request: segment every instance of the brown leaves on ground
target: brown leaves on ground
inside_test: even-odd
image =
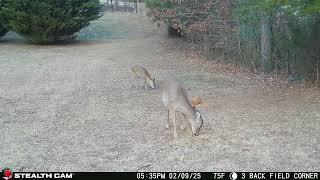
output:
[[[226,63],[224,58],[216,58],[212,57],[208,58],[204,56],[199,45],[187,42],[182,39],[175,39],[172,41],[170,41],[171,45],[177,49],[184,50],[185,54],[188,60],[193,63],[197,63],[215,73],[221,73],[225,75],[229,75],[242,78],[249,80],[254,80],[258,84],[265,87],[284,88],[296,89],[305,88],[320,87],[320,83],[318,82],[307,81],[307,80],[300,82],[299,81],[293,82],[288,81],[286,73],[275,73],[277,72],[265,73],[260,71],[256,71],[252,69],[242,66],[231,63]]]

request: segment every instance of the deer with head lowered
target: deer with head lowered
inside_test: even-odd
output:
[[[174,76],[170,76],[170,77],[162,82],[161,87],[162,100],[163,104],[167,110],[168,112],[168,116],[167,121],[166,128],[168,128],[170,123],[170,119],[172,119],[174,128],[174,137],[177,138],[177,131],[176,112],[178,112],[184,115],[184,116],[189,122],[191,126],[192,133],[194,136],[198,136],[200,132],[200,130],[203,124],[203,120],[201,114],[197,109],[197,108],[190,103],[188,96],[185,90],[180,84]]]
[[[141,78],[145,79],[144,80],[145,89],[148,90],[148,84],[153,90],[155,87],[155,78],[151,78],[151,77],[147,70],[143,67],[139,65],[135,65],[131,68],[132,74],[133,72],[132,78],[132,82],[135,82],[135,86],[137,89],[138,85],[137,79]]]

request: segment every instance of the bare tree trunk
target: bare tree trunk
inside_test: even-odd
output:
[[[271,24],[270,20],[270,16],[268,13],[264,12],[262,13],[261,26],[261,52],[260,65],[263,69],[264,71],[268,71],[272,70],[271,63],[272,44],[271,43],[272,39]]]
[[[113,2],[113,0],[110,0],[111,11],[115,10],[114,9]]]
[[[317,60],[317,82],[320,82],[320,78],[319,69],[319,60]]]
[[[117,12],[118,9],[118,0],[116,0],[115,8]]]
[[[135,10],[137,14],[138,10],[137,12],[138,7],[137,4],[138,4],[138,0],[135,0]]]

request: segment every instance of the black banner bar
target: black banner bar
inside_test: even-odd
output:
[[[319,180],[320,176],[320,172],[12,172],[11,177],[1,177],[8,180],[11,179],[76,179],[109,179],[107,180],[116,179],[144,180],[242,180],[246,179],[251,180],[309,180]]]

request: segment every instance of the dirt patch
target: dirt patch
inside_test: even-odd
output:
[[[267,88],[256,81],[239,76],[218,73],[220,69],[208,68],[207,60],[195,61],[172,46],[173,39],[167,39],[165,32],[156,28],[144,14],[114,13],[105,15],[96,26],[109,29],[108,21],[116,21],[129,30],[114,38],[110,36],[92,41],[84,41],[76,44],[49,46],[39,46],[9,41],[1,42],[0,73],[0,152],[1,156],[0,167],[10,167],[15,171],[99,171],[314,171],[319,171],[320,157],[319,135],[320,125],[320,90],[313,88],[304,89],[288,88]],[[179,133],[179,138],[174,141],[172,129],[165,130],[166,112],[161,102],[159,89],[148,92],[141,87],[137,89],[132,88],[129,69],[134,64],[143,64],[157,80],[163,79],[170,73],[176,74],[179,80],[189,89],[190,95],[200,95],[208,102],[209,107],[202,110],[205,119],[203,128],[199,137],[194,138],[185,131]],[[88,37],[98,37],[94,33],[89,27],[86,31]]]

